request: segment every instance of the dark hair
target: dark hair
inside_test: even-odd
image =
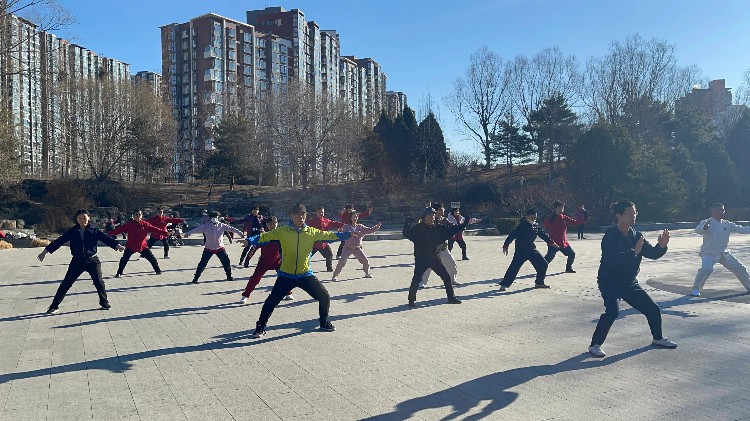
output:
[[[450,212],[450,214],[454,214],[455,212],[459,210],[459,208],[452,208]]]
[[[532,208],[530,208],[526,210],[525,214],[526,216],[531,215],[537,214],[537,213],[536,209]]]
[[[433,203],[432,208],[436,210],[436,211],[441,208],[444,208],[444,205],[441,203]]]
[[[259,210],[259,206],[257,205],[252,205],[251,207],[251,211],[257,209]]]
[[[300,214],[307,213],[305,205],[301,203],[296,203],[298,204],[293,205],[290,211],[291,214]]]
[[[88,211],[84,209],[80,209],[76,211],[76,212],[73,219],[76,224],[78,224],[77,217],[82,214],[89,215],[90,215]]]
[[[269,223],[273,221],[278,223],[278,218],[275,216],[269,216],[263,220],[263,226],[267,228]]]
[[[157,213],[158,211],[162,211],[165,209],[161,206],[157,207],[156,209]]]
[[[552,207],[555,208],[562,206],[566,205],[565,204],[565,203],[558,201],[556,201],[554,202]]]
[[[612,205],[612,210],[613,214],[619,214],[621,215],[626,211],[624,210],[630,207],[635,207],[635,205],[632,201],[625,199],[617,202]]]
[[[719,207],[723,207],[726,206],[722,203],[718,203],[712,203],[710,206],[710,210],[712,210]]]
[[[353,209],[353,205],[351,204],[346,204],[345,207],[345,209]]]
[[[142,213],[143,212],[139,209],[137,208],[131,211],[131,215],[138,213]]]
[[[210,216],[214,217],[218,217],[217,218],[222,216],[220,212],[218,211],[212,211],[211,213],[210,211]]]
[[[325,207],[322,205],[320,205],[316,207],[316,211],[320,210],[324,210]]]

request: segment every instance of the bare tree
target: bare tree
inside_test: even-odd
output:
[[[131,119],[128,125],[128,129],[131,139],[128,149],[127,163],[132,169],[132,182],[134,183],[138,180],[151,182],[162,177],[171,176],[171,162],[175,154],[175,141],[177,134],[177,124],[173,117],[171,105],[153,92],[151,87],[145,84],[137,84],[130,89],[130,105]]]
[[[491,168],[492,160],[492,144],[499,122],[509,105],[509,71],[501,57],[486,47],[483,47],[470,56],[468,68],[465,75],[456,79],[453,85],[453,91],[444,99],[444,103],[455,116],[460,127],[459,131],[473,140],[480,146],[483,154],[486,168]]]
[[[750,106],[750,68],[748,68],[743,74],[740,84],[736,92],[734,99],[734,104],[741,105]]]
[[[521,117],[523,121],[522,125],[531,125],[532,121],[531,117],[533,112],[540,108],[543,102],[555,95],[561,95],[569,105],[574,105],[576,101],[579,79],[578,61],[574,55],[564,55],[558,46],[546,48],[529,59],[524,56],[517,56],[511,66],[512,96],[514,109]],[[531,132],[530,136],[538,154],[538,162],[542,163],[544,159],[544,139],[538,139],[535,133]]]

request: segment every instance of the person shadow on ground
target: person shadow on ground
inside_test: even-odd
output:
[[[450,407],[453,412],[439,419],[446,420],[458,419],[473,420],[483,419],[513,403],[518,398],[519,393],[510,390],[539,377],[550,376],[565,372],[589,369],[611,365],[654,348],[650,346],[645,346],[640,348],[602,359],[591,359],[589,353],[583,353],[554,364],[521,367],[495,373],[469,381],[439,392],[401,402],[393,412],[367,418],[368,421],[392,419],[399,420],[411,418],[421,411]],[[468,413],[484,402],[490,401],[481,411],[473,414]]]

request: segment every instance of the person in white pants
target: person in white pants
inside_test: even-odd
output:
[[[456,279],[458,271],[457,264],[448,247],[447,241],[441,245],[439,253],[440,260],[447,270],[451,278],[452,286],[460,285]],[[438,203],[434,203],[432,207],[436,210],[435,217],[435,225],[444,225],[448,226],[453,225],[444,216],[445,209],[443,204]],[[428,268],[424,273],[419,288],[425,288],[432,270]]]
[[[720,263],[735,275],[750,293],[750,276],[746,267],[733,256],[728,249],[729,238],[731,233],[750,234],[750,226],[742,226],[724,219],[726,214],[724,205],[720,203],[715,203],[710,206],[711,218],[701,221],[695,229],[696,233],[703,235],[703,242],[700,249],[701,267],[697,273],[691,295],[697,297],[701,295],[701,291],[705,283],[713,271],[713,267],[716,263]]]

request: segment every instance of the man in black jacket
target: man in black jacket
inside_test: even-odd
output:
[[[467,216],[465,222],[459,225],[451,226],[435,225],[435,210],[431,208],[425,208],[422,213],[420,222],[412,228],[407,220],[403,230],[403,236],[414,243],[415,266],[412,280],[409,291],[408,300],[410,307],[415,307],[416,295],[422,276],[427,269],[431,269],[443,280],[448,298],[448,303],[460,305],[461,301],[455,298],[450,275],[440,259],[439,252],[443,243],[465,228],[470,218]]]
[[[635,223],[637,213],[635,203],[623,199],[613,206],[613,212],[617,220],[617,224],[607,229],[601,243],[602,255],[598,275],[598,284],[606,311],[601,315],[588,350],[594,357],[605,357],[605,353],[601,348],[613,323],[617,319],[619,312],[619,301],[624,300],[633,308],[646,316],[653,338],[652,345],[668,348],[677,348],[676,343],[662,336],[662,322],[660,308],[641,287],[636,279],[643,256],[656,261],[666,253],[670,235],[667,229],[659,235],[656,246],[652,246],[643,236],[641,232],[635,231],[632,227]]]
[[[521,267],[526,261],[530,261],[536,270],[536,277],[535,288],[550,288],[544,281],[548,264],[536,247],[535,243],[536,236],[545,241],[550,246],[556,246],[555,244],[544,231],[536,222],[537,216],[536,210],[532,209],[528,209],[525,214],[525,218],[513,230],[506,239],[503,245],[503,252],[507,257],[509,244],[515,240],[515,249],[513,258],[500,285],[500,291],[506,291],[513,283]]]
[[[75,215],[76,225],[51,243],[38,255],[38,260],[42,263],[47,253],[53,253],[69,240],[72,258],[65,276],[56,293],[52,303],[47,311],[48,315],[56,313],[59,305],[72,285],[83,272],[88,272],[92,279],[98,295],[101,308],[107,310],[111,307],[109,303],[101,273],[101,264],[97,256],[97,245],[99,241],[118,251],[125,250],[116,240],[89,224],[90,216],[86,210],[78,210]]]

